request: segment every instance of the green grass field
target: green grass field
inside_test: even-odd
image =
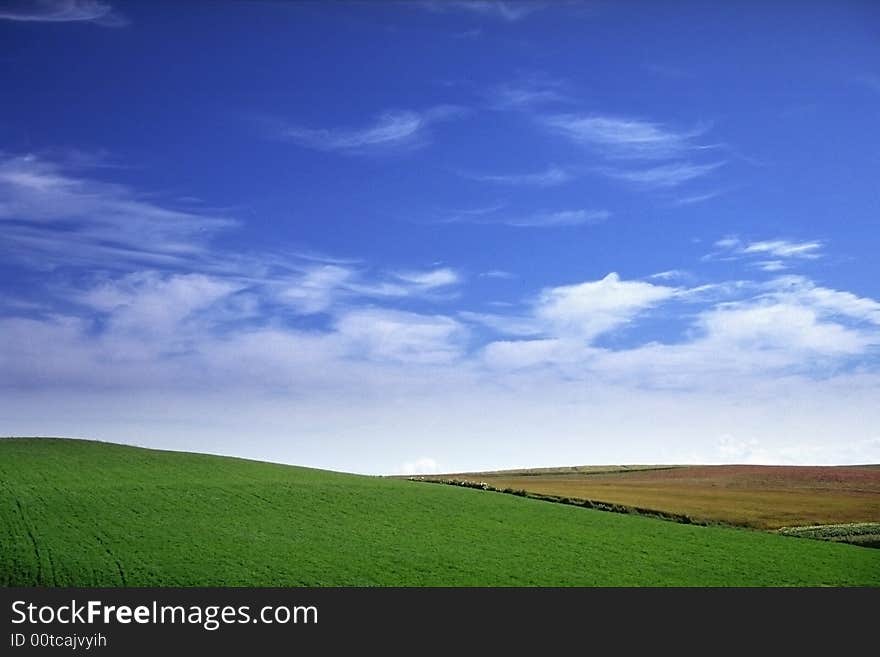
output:
[[[791,538],[749,530],[684,525],[648,518],[593,511],[495,493],[392,479],[358,476],[213,456],[156,451],[94,442],[51,439],[0,439],[0,585],[114,586],[481,585],[880,585],[880,550]]]

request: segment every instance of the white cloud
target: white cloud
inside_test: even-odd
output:
[[[9,257],[34,263],[78,262],[82,264],[115,262],[119,263],[184,264],[204,254],[206,240],[216,232],[234,226],[235,222],[229,218],[175,209],[142,199],[129,187],[75,176],[52,163],[33,155],[0,158],[0,249]]]
[[[603,210],[592,210],[579,209],[575,210],[568,210],[548,212],[541,212],[530,215],[520,216],[504,216],[498,220],[498,223],[516,227],[526,227],[545,228],[586,225],[600,223],[611,216],[610,212]]]
[[[131,333],[171,334],[180,333],[181,323],[195,313],[208,308],[217,302],[242,288],[231,281],[198,274],[185,274],[163,275],[156,272],[140,272],[127,275],[117,280],[103,282],[80,295],[77,300],[96,310],[110,315],[110,330]]]
[[[428,457],[422,457],[410,462],[403,463],[397,470],[397,473],[403,475],[414,475],[437,474],[441,472],[440,466],[435,459]]]
[[[171,208],[145,199],[130,187],[77,176],[48,161],[32,155],[0,158],[0,253],[12,262],[41,272],[59,265],[115,271],[115,295],[143,296],[155,288],[157,298],[168,293],[170,301],[184,284],[191,287],[210,281],[237,290],[252,288],[251,294],[235,299],[235,304],[249,303],[252,315],[260,303],[279,304],[301,315],[332,312],[337,306],[365,298],[392,300],[449,298],[453,286],[461,282],[461,275],[451,267],[385,272],[374,272],[354,261],[306,253],[263,252],[246,254],[215,248],[209,240],[218,232],[238,225],[233,219]],[[89,290],[90,298],[109,297],[109,282],[100,290]],[[86,295],[67,290],[66,294],[87,302]],[[172,272],[184,272],[191,277],[167,278]]]
[[[744,241],[736,235],[729,235],[715,242],[715,247],[720,251],[706,255],[704,259],[723,258],[733,259],[740,258],[760,257],[765,259],[755,261],[753,265],[765,271],[781,271],[789,266],[787,261],[796,260],[811,260],[823,257],[824,243],[818,240],[808,241],[796,241],[785,239],[778,239],[749,242]]]
[[[706,129],[698,129],[685,132],[678,132],[670,129],[659,123],[630,118],[596,115],[557,114],[544,117],[541,122],[553,131],[577,143],[596,148],[608,157],[621,158],[655,159],[676,157],[693,150],[697,147],[692,140],[704,133]]]
[[[708,389],[736,385],[737,381],[748,380],[750,385],[793,374],[824,377],[880,344],[880,331],[870,325],[880,325],[880,304],[873,300],[817,286],[799,277],[785,277],[764,285],[765,292],[740,301],[717,303],[697,313],[683,341],[663,344],[654,342],[626,349],[594,353],[590,371],[603,374],[614,380],[637,381],[644,385],[677,386]]]
[[[462,354],[462,344],[467,335],[464,327],[453,319],[439,315],[423,315],[407,312],[368,308],[355,310],[342,314],[335,322],[334,329],[348,346],[350,353],[354,356],[380,361],[407,362],[424,364],[452,362]]]
[[[667,271],[658,272],[649,276],[649,278],[660,280],[670,280],[685,279],[690,277],[690,273],[680,270],[665,270]]]
[[[550,365],[569,364],[585,365],[592,352],[582,341],[574,339],[550,338],[524,340],[503,340],[490,343],[483,349],[482,358],[488,367],[503,370],[517,370]]]
[[[481,356],[490,367],[517,369],[542,365],[574,364],[581,368],[580,376],[589,376],[590,368],[588,361],[602,352],[588,345],[599,336],[633,321],[646,310],[678,295],[680,291],[676,288],[637,281],[622,281],[617,273],[610,273],[601,280],[544,289],[531,304],[531,314],[527,317],[467,313],[463,315],[466,319],[484,324],[502,334],[534,338],[530,339],[494,341],[486,345]]]
[[[781,300],[790,300],[795,303],[814,308],[825,316],[842,316],[854,320],[880,325],[880,302],[845,291],[840,291],[815,285],[812,281],[802,276],[785,276],[770,281],[765,287],[770,291],[767,296],[772,299]]]
[[[417,297],[438,299],[443,298],[447,299],[455,295],[446,289],[461,282],[461,275],[451,268],[439,268],[434,270],[419,271],[415,270],[391,272],[388,279],[383,279],[353,283],[346,286],[349,292],[362,296],[380,299],[407,298]]]
[[[701,314],[699,321],[709,340],[721,347],[749,348],[759,351],[811,352],[830,355],[860,353],[871,342],[871,338],[861,332],[831,321],[824,321],[817,309],[786,300],[726,304]]]
[[[524,228],[551,228],[587,225],[601,223],[610,217],[611,213],[606,210],[574,209],[549,211],[536,211],[530,214],[519,214],[509,211],[502,205],[495,205],[490,207],[459,211],[442,219],[441,223],[460,223],[493,224]]]
[[[567,92],[568,84],[561,80],[552,78],[545,75],[532,74],[520,76],[517,80],[496,85],[488,90],[487,97],[490,109],[501,110],[527,110],[544,105],[572,102]]]
[[[495,269],[483,272],[478,275],[481,277],[497,279],[506,279],[508,280],[517,278],[516,274],[508,271]]]
[[[418,271],[412,270],[395,272],[395,276],[404,282],[427,289],[432,288],[449,286],[460,282],[461,278],[457,272],[449,268],[439,268],[434,270],[422,271]]]
[[[302,314],[311,314],[328,312],[341,302],[349,302],[357,298],[385,299],[426,298],[436,297],[439,289],[448,288],[461,282],[461,276],[456,270],[447,267],[430,270],[411,270],[390,272],[382,276],[367,277],[364,272],[351,266],[335,265],[303,266],[299,272],[269,281],[269,285],[278,299]]]
[[[715,246],[724,249],[732,249],[737,248],[742,244],[739,238],[735,236],[727,236],[715,242]]]
[[[516,22],[523,19],[531,14],[544,8],[545,3],[534,0],[517,0],[513,1],[495,0],[424,0],[416,5],[429,10],[438,12],[455,11],[461,11],[498,19],[508,22]]]
[[[420,147],[428,142],[429,128],[436,123],[460,117],[465,111],[460,107],[445,105],[439,105],[423,111],[403,110],[390,110],[380,114],[372,124],[359,128],[316,129],[298,126],[284,126],[277,130],[277,137],[317,150],[357,153],[378,152],[389,149]]]
[[[280,301],[291,306],[298,312],[304,314],[313,314],[327,311],[335,304],[338,298],[355,279],[356,275],[353,269],[336,265],[324,265],[308,269],[298,277],[279,286],[277,296]]]
[[[560,335],[575,335],[587,340],[628,323],[643,311],[675,295],[675,288],[638,281],[622,281],[617,273],[610,273],[601,280],[544,289],[540,294],[534,308],[535,317],[550,326]]]
[[[661,123],[647,120],[609,115],[568,113],[544,115],[538,119],[546,128],[576,144],[586,147],[606,164],[593,168],[597,173],[628,183],[645,190],[671,190],[707,176],[727,163],[723,160],[704,162],[695,161],[698,155],[721,146],[701,144],[695,140],[706,133],[709,128],[702,126],[686,131],[674,130]],[[709,192],[699,195],[684,196],[672,201],[676,205],[695,204],[717,196],[721,192]]]
[[[680,161],[640,170],[625,170],[607,169],[602,172],[613,178],[642,185],[649,188],[673,188],[708,174],[727,163],[723,161],[704,164],[695,164],[688,162]]]
[[[502,334],[520,336],[530,336],[539,335],[545,332],[545,328],[542,323],[531,317],[513,316],[488,313],[480,313],[468,311],[462,311],[458,314],[463,320],[488,327]]]
[[[148,273],[109,278],[65,296],[65,304],[87,304],[84,310],[9,309],[34,316],[0,318],[0,412],[7,433],[71,434],[241,455],[358,471],[389,472],[420,444],[449,470],[591,462],[682,462],[682,452],[702,461],[768,458],[802,463],[876,461],[877,394],[880,382],[865,354],[880,342],[880,303],[871,299],[817,285],[799,276],[746,286],[718,285],[715,293],[744,298],[722,301],[685,290],[613,277],[549,289],[511,310],[511,317],[468,314],[453,317],[356,306],[355,298],[333,306],[328,322],[297,329],[264,312],[252,322],[247,299],[274,295],[268,288],[240,287],[218,276]],[[674,315],[691,323],[671,342],[632,343],[612,350],[590,344],[593,338],[637,321],[643,312],[661,304],[680,304],[685,298],[694,311]],[[475,334],[464,324],[474,322],[516,336],[516,321],[532,339],[500,339],[469,352]],[[735,437],[721,454],[712,438],[727,433]],[[849,358],[861,362],[860,371],[845,368]],[[847,435],[846,446],[833,436]]]
[[[385,472],[411,457],[414,439],[449,469],[561,463],[638,460],[677,461],[682,449],[711,458],[786,459],[796,462],[866,461],[876,439],[880,301],[820,285],[802,276],[781,276],[768,281],[722,281],[685,288],[686,277],[673,269],[643,280],[623,280],[617,275],[543,289],[513,305],[496,304],[497,313],[425,310],[431,301],[447,300],[464,278],[454,267],[378,270],[358,261],[303,254],[253,254],[247,257],[210,248],[207,238],[230,221],[147,201],[129,187],[96,182],[34,157],[3,159],[0,168],[0,239],[7,257],[16,256],[8,234],[24,227],[55,246],[33,256],[35,268],[47,253],[63,263],[107,263],[99,248],[114,239],[117,251],[136,252],[142,239],[162,238],[149,268],[136,266],[130,258],[97,277],[39,273],[47,287],[37,303],[12,299],[0,306],[0,411],[6,433],[73,433],[114,440],[166,441],[178,449],[216,450],[316,465]],[[730,236],[716,246],[729,256],[790,263],[821,252],[808,243],[777,239],[751,243]],[[659,315],[678,327],[673,334],[622,330]],[[713,437],[734,435],[720,453]],[[849,447],[828,436],[850,435]],[[486,212],[500,221],[501,207]]]
[[[0,317],[0,386],[71,385],[85,388],[98,386],[191,388],[198,385],[260,389],[281,387],[291,392],[308,385],[346,387],[366,384],[384,369],[407,366],[436,367],[455,362],[462,354],[469,332],[459,321],[440,315],[426,315],[383,308],[333,306],[329,325],[307,331],[285,325],[278,314],[258,307],[272,299],[272,289],[246,288],[227,279],[195,274],[141,272],[99,282],[81,291],[65,290],[66,303],[77,306],[65,314],[49,314],[37,308],[38,317]],[[30,307],[18,311],[32,314]],[[368,362],[371,369],[359,371]]]
[[[766,442],[753,437],[737,437],[728,433],[721,436],[718,441],[717,452],[720,459],[712,459],[724,463],[734,463],[760,465],[795,465],[807,463],[851,465],[875,463],[880,457],[880,439],[844,440],[831,443],[799,442],[791,442],[775,445],[767,445]]]
[[[744,246],[741,253],[748,254],[768,254],[780,258],[805,258],[812,259],[821,257],[819,252],[822,248],[822,243],[817,241],[807,242],[795,242],[780,239],[776,240],[763,241],[750,243]]]
[[[768,272],[776,272],[785,270],[788,266],[782,260],[768,260],[764,261],[759,261],[754,264],[763,271]]]
[[[563,184],[572,180],[574,176],[567,170],[554,166],[542,171],[532,173],[510,174],[462,174],[463,176],[472,180],[514,186],[550,187]]]
[[[90,22],[109,27],[117,27],[126,25],[128,21],[120,15],[107,3],[96,0],[8,0],[5,6],[0,9],[0,19],[24,22]]]
[[[473,314],[465,316],[504,334],[533,339],[493,341],[483,349],[483,359],[491,368],[561,368],[566,378],[588,380],[593,377],[623,385],[699,388],[733,385],[736,380],[793,374],[824,377],[880,344],[880,303],[848,293],[820,287],[801,277],[784,277],[765,284],[714,284],[688,288],[674,288],[633,281],[622,281],[614,274],[599,281],[547,290],[533,303],[530,316]],[[702,309],[684,314],[677,309],[674,316],[690,320],[680,337],[667,343],[647,342],[611,349],[589,346],[596,337],[636,321],[641,313],[653,306],[672,302],[702,305]]]
[[[690,195],[681,197],[673,201],[674,205],[685,206],[698,204],[715,198],[723,194],[724,192],[720,190],[706,192],[706,193]]]

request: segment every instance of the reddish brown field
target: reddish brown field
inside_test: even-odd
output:
[[[530,492],[613,503],[687,515],[702,521],[719,522],[765,529],[774,529],[787,526],[863,522],[880,522],[880,466],[766,466],[731,465],[727,466],[683,466],[647,469],[610,467],[567,468],[454,475],[461,478],[482,480],[497,488],[523,489]]]

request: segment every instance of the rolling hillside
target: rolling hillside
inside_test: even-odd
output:
[[[351,585],[880,585],[880,551],[729,528],[681,525],[648,518],[599,512],[470,489],[343,474],[214,456],[157,451],[96,442],[53,439],[0,439],[0,584],[72,586],[253,585],[262,586]]]

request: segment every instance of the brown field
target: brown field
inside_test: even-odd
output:
[[[435,478],[453,478],[483,481],[499,489],[522,489],[532,493],[598,501],[690,516],[699,521],[718,522],[764,529],[774,529],[791,526],[867,522],[880,522],[880,466],[770,466],[727,465],[723,466],[592,466],[443,475]]]

